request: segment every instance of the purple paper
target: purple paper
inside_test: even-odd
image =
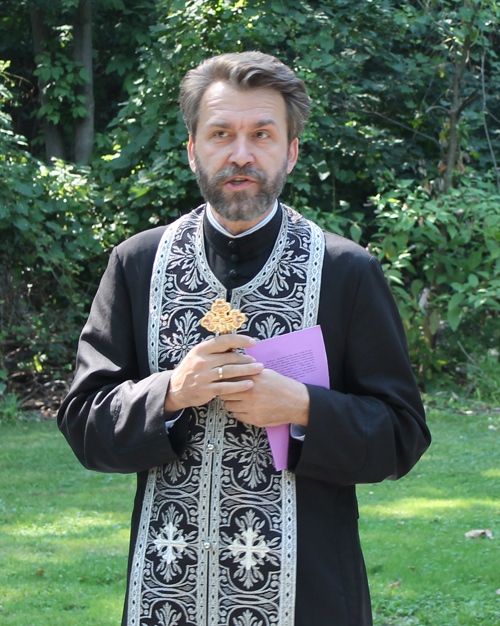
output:
[[[273,458],[275,469],[279,471],[287,469],[288,459],[289,438],[290,430],[290,424],[283,424],[278,426],[266,427],[266,431]]]
[[[266,367],[300,382],[329,388],[329,377],[326,351],[320,325],[298,331],[258,342],[254,347],[246,349],[246,353],[254,357]],[[280,471],[287,468],[289,436],[290,424],[285,424],[278,426],[266,428],[276,470]]]

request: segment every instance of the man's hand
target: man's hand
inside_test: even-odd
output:
[[[201,343],[191,349],[177,367],[173,371],[165,401],[165,410],[167,414],[176,412],[187,407],[200,406],[210,401],[216,396],[244,392],[253,387],[255,376],[263,371],[263,365],[250,356],[232,351],[238,348],[248,348],[255,345],[255,340],[248,336],[236,334],[229,334],[220,336]]]
[[[308,391],[305,385],[269,369],[264,369],[261,373],[253,377],[254,385],[246,390],[230,393],[218,393],[219,397],[225,401],[226,409],[231,412],[236,419],[246,423],[261,427],[276,426],[281,424],[290,423],[307,426],[309,418],[309,410],[310,400]]]

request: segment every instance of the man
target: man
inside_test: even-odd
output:
[[[59,414],[59,425],[81,462],[88,468],[108,472],[138,472],[138,488],[133,516],[128,587],[123,623],[132,626],[364,626],[372,623],[367,582],[358,536],[355,484],[396,478],[408,472],[431,442],[397,311],[377,261],[355,243],[325,232],[276,200],[298,158],[298,138],[310,112],[304,83],[277,59],[257,52],[216,56],[188,73],[182,84],[180,102],[189,133],[188,157],[207,203],[170,225],[138,234],[114,249],[80,340],[75,380]],[[243,352],[257,341],[316,325],[321,324],[328,358],[330,389],[300,383],[267,369]],[[213,337],[199,323],[214,301],[223,298],[248,316],[242,333]],[[290,423],[289,471],[275,471],[264,427]]]

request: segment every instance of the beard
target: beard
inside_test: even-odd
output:
[[[232,222],[254,220],[264,215],[272,206],[280,194],[286,182],[288,158],[285,160],[281,168],[273,179],[260,169],[249,166],[239,167],[235,165],[227,167],[219,171],[210,179],[195,153],[196,173],[197,182],[204,198],[220,216]],[[224,183],[235,176],[239,176],[252,178],[258,185],[257,193],[247,189],[239,191],[229,191],[224,188]]]

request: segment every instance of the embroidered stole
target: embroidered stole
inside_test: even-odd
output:
[[[265,430],[238,422],[226,412],[223,401],[216,398],[206,405],[188,410],[189,436],[184,457],[168,465],[150,469],[130,578],[128,616],[128,626],[293,626],[295,597],[296,520],[294,475],[289,471],[275,472]],[[150,290],[149,354],[151,373],[174,368],[191,348],[210,336],[198,323],[217,298],[226,298],[226,291],[209,269],[204,249],[203,230],[203,206],[167,227],[157,251]],[[262,340],[316,324],[324,249],[324,238],[321,230],[288,207],[283,207],[282,225],[272,253],[262,270],[249,283],[232,291],[231,305],[246,314],[248,320],[241,331]]]

